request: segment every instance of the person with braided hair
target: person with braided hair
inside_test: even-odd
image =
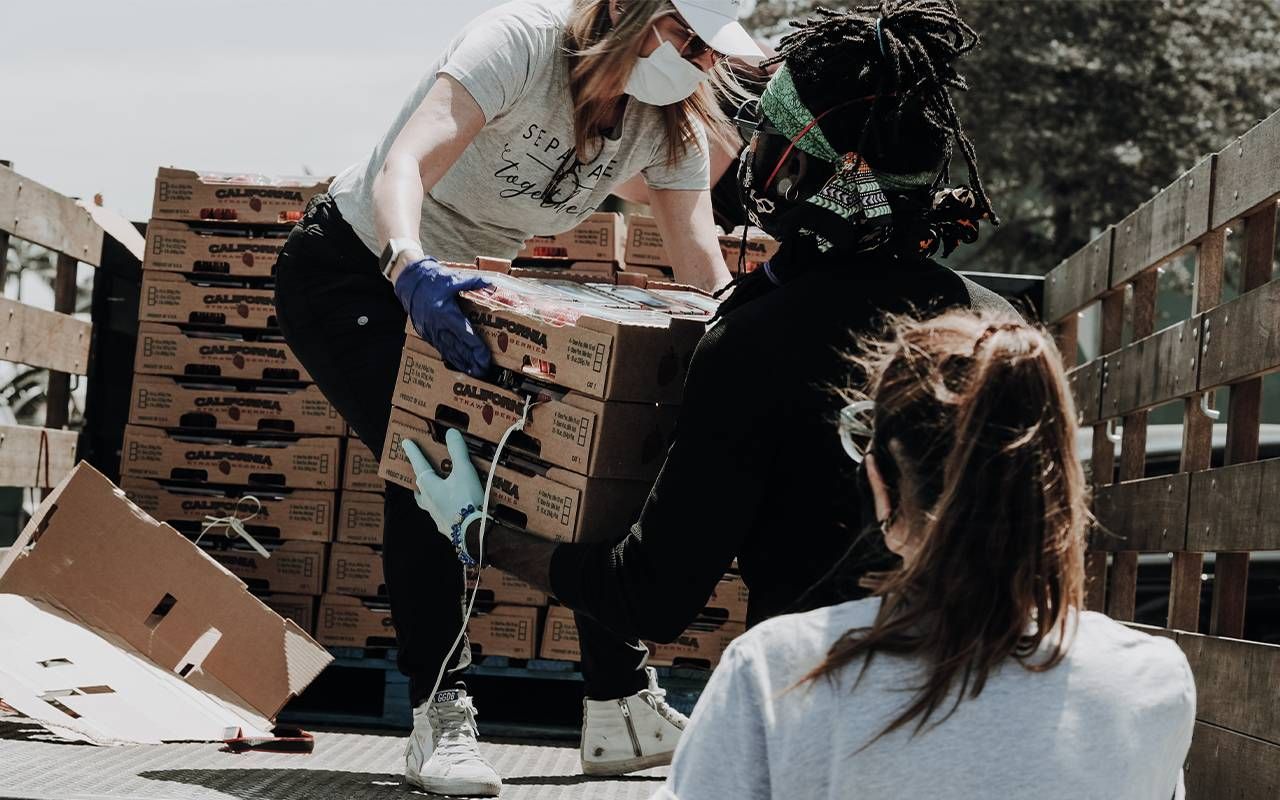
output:
[[[875,540],[857,538],[870,504],[847,490],[855,477],[831,431],[842,405],[828,387],[842,382],[848,369],[842,354],[856,337],[877,331],[886,313],[935,312],[958,306],[1017,316],[1004,300],[928,258],[975,237],[979,220],[995,217],[978,175],[976,159],[956,115],[949,92],[965,87],[954,63],[978,42],[950,0],[892,0],[870,10],[822,12],[781,40],[776,69],[759,99],[740,108],[736,121],[751,137],[737,173],[752,220],[782,242],[769,266],[738,280],[691,358],[675,441],[638,521],[614,541],[551,543],[493,522],[480,545],[478,523],[461,536],[461,551],[553,593],[561,603],[628,640],[673,641],[695,619],[735,556],[750,592],[749,625],[786,612],[824,606],[865,594],[859,578],[893,558]],[[948,162],[957,144],[967,160],[974,188],[944,189]],[[432,499],[467,468],[456,464],[447,482],[420,475],[418,499],[426,507],[443,507],[447,497]]]

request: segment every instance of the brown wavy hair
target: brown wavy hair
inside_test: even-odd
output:
[[[955,700],[935,725],[948,718],[963,699],[980,695],[992,670],[1010,657],[1032,672],[1049,670],[1063,659],[1074,631],[1074,613],[1084,605],[1083,548],[1089,518],[1084,477],[1075,447],[1075,414],[1062,360],[1050,335],[1019,320],[957,311],[927,321],[892,319],[889,339],[861,343],[854,373],[867,377],[875,407],[871,451],[891,494],[895,519],[904,524],[917,553],[897,570],[880,576],[874,593],[883,600],[872,626],[847,631],[802,682],[829,676],[862,658],[861,678],[875,655],[883,653],[923,660],[928,670],[911,701],[875,740],[914,721],[918,734],[955,691]],[[1046,638],[1053,642],[1046,655],[1037,657]]]
[[[603,145],[600,129],[623,90],[653,24],[663,17],[677,13],[674,6],[665,0],[622,0],[617,24],[610,18],[610,0],[574,0],[574,9],[565,33],[565,46],[570,59],[570,88],[573,104],[575,143],[580,162],[590,163]],[[720,62],[711,71],[711,78],[686,100],[661,108],[665,124],[667,160],[673,164],[683,157],[690,145],[697,146],[696,120],[701,122],[709,138],[736,152],[738,146],[737,135],[715,99],[717,91],[731,97],[746,97],[745,91],[735,78],[728,62]]]

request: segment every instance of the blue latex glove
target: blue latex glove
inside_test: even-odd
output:
[[[448,478],[441,478],[414,442],[405,438],[401,445],[415,472],[415,481],[418,487],[415,498],[419,506],[431,515],[440,533],[450,540],[460,560],[466,564],[474,564],[475,560],[467,550],[465,540],[465,522],[473,516],[478,518],[483,508],[484,491],[462,434],[457,429],[448,429],[445,439],[452,465]]]
[[[491,356],[487,345],[476,333],[458,305],[457,296],[459,292],[490,287],[490,283],[479,277],[463,279],[441,266],[434,258],[428,257],[412,263],[404,269],[395,282],[394,291],[407,312],[418,335],[435,347],[449,364],[476,378],[485,378],[491,367]]]

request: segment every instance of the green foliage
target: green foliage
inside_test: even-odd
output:
[[[984,45],[962,65],[972,89],[956,99],[961,117],[977,149],[984,180],[1004,224],[953,258],[953,264],[997,271],[1044,273],[1110,223],[1116,222],[1209,153],[1218,150],[1280,106],[1280,0],[958,0],[964,18],[983,35]],[[805,0],[759,0],[750,18],[757,31],[775,39],[786,21],[820,4]]]

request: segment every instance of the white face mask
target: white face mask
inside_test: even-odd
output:
[[[660,38],[661,44],[652,54],[638,59],[624,89],[625,93],[644,103],[657,106],[665,106],[683,101],[692,95],[709,75],[681,56],[673,44]]]

